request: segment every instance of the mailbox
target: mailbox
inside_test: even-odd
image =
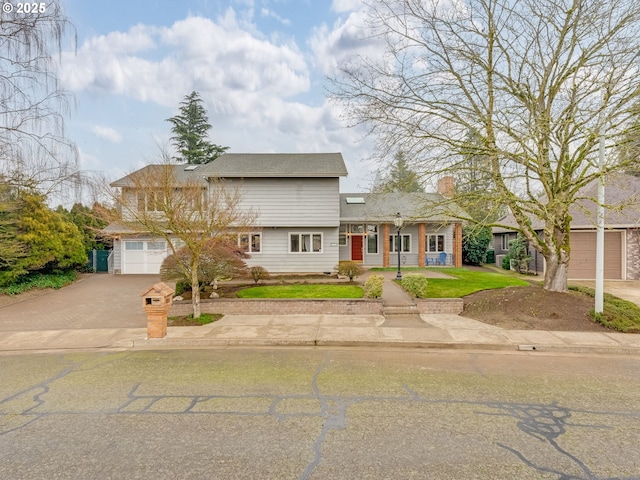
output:
[[[141,294],[142,300],[142,305],[147,315],[147,330],[148,338],[162,338],[166,336],[167,328],[167,316],[172,304],[174,290],[164,283],[160,282],[150,287]]]

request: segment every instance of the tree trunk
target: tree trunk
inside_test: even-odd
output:
[[[201,313],[200,308],[200,296],[198,276],[198,264],[194,265],[191,265],[191,276],[192,296],[193,318],[198,319]]]
[[[548,256],[545,256],[546,264],[544,283],[544,289],[549,291],[560,292],[567,292],[568,290],[567,276],[568,268],[568,259],[562,262],[556,254],[552,254]]]

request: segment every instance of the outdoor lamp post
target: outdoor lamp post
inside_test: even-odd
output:
[[[398,269],[396,279],[401,281],[402,277],[400,266],[400,259],[401,241],[400,232],[403,225],[403,219],[398,211],[398,213],[394,219],[394,224],[397,229],[397,240],[396,245],[398,261]]]

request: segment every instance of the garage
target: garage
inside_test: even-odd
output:
[[[596,247],[596,232],[571,232],[570,244],[571,246],[571,254],[568,272],[568,277],[572,279],[595,279]],[[605,232],[605,240],[604,279],[622,279],[623,264],[622,260],[623,242],[622,232],[618,231]]]
[[[162,240],[148,240],[137,239],[133,240],[125,240],[123,243],[123,249],[122,274],[158,274],[162,263],[168,254],[167,243]]]

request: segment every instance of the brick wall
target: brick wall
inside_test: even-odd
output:
[[[314,300],[294,299],[218,299],[214,300],[202,300],[200,310],[204,313],[217,313],[231,315],[268,315],[315,314],[338,315],[382,315],[383,305],[382,300],[350,300],[318,299]],[[419,313],[432,314],[460,314],[463,309],[463,299],[416,299],[417,308]],[[190,301],[174,302],[168,316],[188,315],[193,311]]]
[[[231,315],[235,314],[254,315],[273,315],[280,314],[284,315],[299,314],[368,315],[382,315],[382,300],[350,300],[318,299],[314,300],[288,299],[215,299],[215,300],[201,300],[201,312],[206,313],[217,313]],[[182,301],[173,303],[169,316],[186,315],[192,312],[191,301]]]
[[[627,280],[635,280],[640,279],[640,229],[627,229],[626,250]]]
[[[430,314],[458,314],[463,311],[464,303],[462,299],[416,299],[417,308],[419,313]]]

